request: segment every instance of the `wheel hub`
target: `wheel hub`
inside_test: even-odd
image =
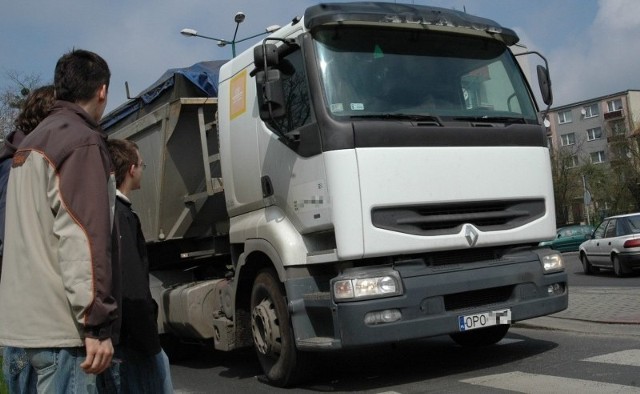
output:
[[[280,353],[280,331],[277,317],[274,306],[268,299],[265,299],[253,308],[251,321],[253,338],[255,345],[258,351],[263,354]]]

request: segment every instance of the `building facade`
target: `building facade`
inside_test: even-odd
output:
[[[558,225],[569,223],[596,223],[602,215],[619,212],[610,212],[612,203],[608,196],[603,195],[604,182],[595,182],[589,178],[596,171],[602,173],[605,168],[616,176],[620,163],[636,166],[634,158],[638,156],[637,136],[640,125],[640,90],[628,90],[553,108],[549,112],[548,143],[554,159],[554,186],[556,190],[556,210],[558,218]],[[628,174],[622,181],[633,182]],[[593,200],[594,195],[602,195],[601,199]],[[616,206],[615,210],[625,210],[625,207]],[[593,166],[604,166],[599,169]]]

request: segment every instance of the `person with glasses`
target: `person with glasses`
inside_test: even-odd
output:
[[[105,380],[103,387],[112,387],[105,392],[144,393],[173,393],[168,357],[161,348],[157,325],[158,307],[151,295],[149,283],[149,266],[145,240],[138,215],[134,212],[129,196],[132,191],[140,189],[143,171],[146,166],[142,159],[137,144],[130,140],[110,139],[107,143],[114,168],[117,188],[116,195],[115,218],[113,232],[113,267],[120,267],[120,272],[114,272],[114,283],[119,284],[122,298],[119,302],[122,311],[119,342],[114,353],[118,363],[112,363],[111,370],[102,375]]]

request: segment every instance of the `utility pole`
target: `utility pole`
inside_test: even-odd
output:
[[[586,186],[586,179],[585,175],[582,175],[583,186],[584,196],[583,198],[587,221],[587,225],[590,225],[590,215],[589,211],[590,211],[589,207],[591,203],[591,195],[589,191]]]

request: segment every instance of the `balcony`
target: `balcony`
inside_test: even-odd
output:
[[[627,142],[627,138],[625,134],[626,133],[613,133],[607,136],[607,143],[610,144],[626,144]]]
[[[608,113],[604,113],[604,118],[606,121],[620,119],[624,117],[624,114],[622,109],[619,109],[619,110],[607,112]]]

